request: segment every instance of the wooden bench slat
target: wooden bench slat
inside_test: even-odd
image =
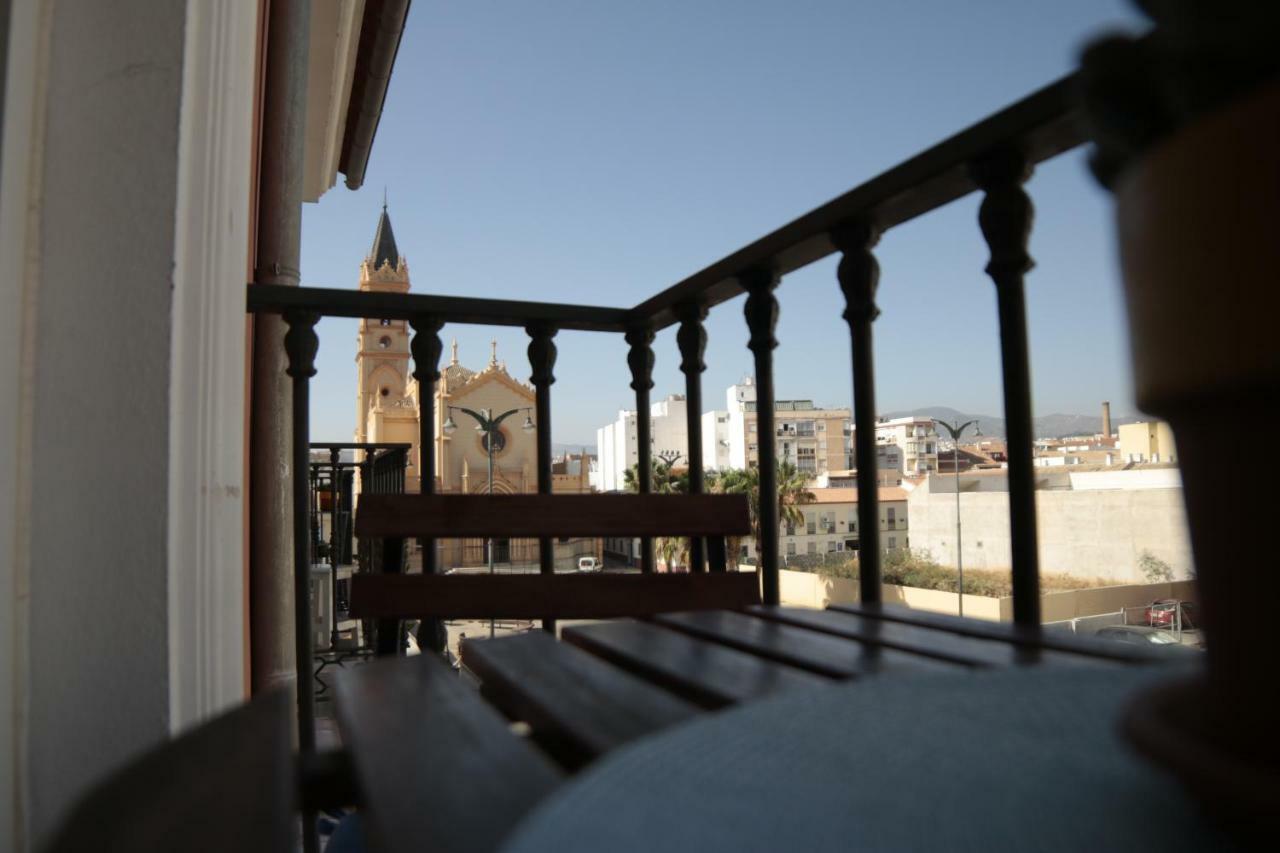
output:
[[[354,618],[420,618],[575,619],[633,617],[674,610],[740,609],[760,602],[758,579],[750,572],[679,574],[601,573],[596,574],[426,575],[355,575],[351,580],[350,611]]]
[[[340,673],[335,682],[337,716],[343,740],[351,755],[364,803],[363,810],[375,849],[398,853],[427,850],[493,851],[521,817],[561,782],[561,774],[532,746],[511,733],[505,720],[440,660],[426,655],[413,658],[377,661]]]
[[[458,494],[434,495],[410,494],[378,495],[361,495],[354,530],[359,537],[513,537],[714,536],[747,535],[751,532],[746,495],[658,495],[540,494],[484,495]]]
[[[1033,649],[994,639],[967,636],[937,629],[879,619],[872,619],[835,609],[817,610],[807,608],[756,606],[748,610],[752,615],[864,642],[972,666],[985,667],[1002,667],[1016,665],[1097,665],[1098,659],[1077,654],[1048,650]]]
[[[534,631],[526,634],[490,640],[468,640],[462,647],[462,662],[482,680],[484,696],[511,716],[529,723],[538,741],[569,766],[576,767],[623,743],[701,714],[701,709],[578,648],[557,641],[543,631]]]
[[[993,622],[907,608],[899,605],[888,604],[876,605],[831,605],[829,609],[850,613],[871,619],[903,623],[950,632],[962,635],[997,640],[1030,648],[1054,649],[1122,663],[1137,663],[1167,661],[1156,649],[1149,651],[1137,647],[1060,632],[1029,630],[1011,623]]]
[[[832,678],[842,679],[877,673],[917,670],[955,670],[956,665],[931,658],[910,654],[775,622],[740,613],[714,611],[664,614],[652,617],[657,624]]]
[[[706,708],[718,708],[784,690],[799,689],[828,682],[816,675],[655,625],[632,621],[618,621],[565,627],[561,633],[564,640]]]
[[[293,847],[296,824],[295,765],[292,754],[291,704],[286,690],[273,690],[153,750],[94,789],[77,804],[44,850],[51,853],[106,849],[155,853],[177,849],[199,853],[224,853],[232,850],[250,853],[278,853]]]

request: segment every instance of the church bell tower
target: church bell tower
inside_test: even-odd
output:
[[[407,320],[365,319],[360,320],[356,360],[357,366],[357,412],[355,438],[359,443],[367,440],[369,412],[377,406],[400,402],[406,394],[409,378],[409,332]],[[398,251],[385,202],[370,252],[361,265],[358,289],[362,291],[406,293],[410,290],[409,272],[406,260]]]

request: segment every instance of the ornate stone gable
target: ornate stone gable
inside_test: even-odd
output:
[[[531,403],[535,400],[535,391],[531,386],[513,378],[501,364],[490,364],[485,370],[473,374],[460,385],[450,384],[448,390],[449,395],[452,401],[456,401],[475,392],[484,386],[493,383],[497,383],[505,387],[525,401]]]

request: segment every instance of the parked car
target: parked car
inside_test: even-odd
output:
[[[601,571],[601,567],[599,561],[593,557],[581,557],[578,562],[577,570],[580,572],[596,572]]]
[[[1147,608],[1145,613],[1147,625],[1153,627],[1161,627],[1169,629],[1198,629],[1198,613],[1194,602],[1174,599],[1164,599],[1152,602]],[[1181,607],[1181,621],[1179,624],[1178,613]]]
[[[1102,628],[1095,633],[1097,637],[1104,639],[1136,646],[1155,647],[1173,652],[1178,651],[1195,651],[1193,647],[1181,644],[1175,636],[1167,631],[1146,626],[1130,625],[1116,625]]]

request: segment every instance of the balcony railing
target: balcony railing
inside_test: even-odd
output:
[[[283,342],[292,379],[296,541],[295,578],[307,588],[307,455],[310,378],[315,375],[316,323],[323,316],[409,321],[414,375],[420,385],[420,490],[435,491],[434,386],[440,376],[441,330],[446,323],[516,326],[526,329],[537,430],[537,491],[548,495],[552,491],[551,392],[557,355],[555,336],[562,329],[624,336],[629,348],[626,365],[635,398],[640,493],[652,491],[650,402],[655,333],[675,325],[687,401],[689,492],[704,492],[701,411],[707,312],[745,293],[745,320],[755,367],[759,433],[774,434],[774,331],[780,306],[776,292],[788,274],[837,253],[841,254],[835,282],[845,296],[850,339],[856,451],[865,475],[858,478],[858,527],[862,532],[860,594],[865,605],[881,602],[881,529],[876,476],[876,406],[873,334],[880,269],[873,251],[882,233],[979,190],[983,196],[977,224],[992,254],[986,269],[996,287],[1008,453],[1014,621],[1024,627],[1040,623],[1035,510],[1032,473],[1032,416],[1023,279],[1032,264],[1027,248],[1033,205],[1022,187],[1034,165],[1076,147],[1084,140],[1072,92],[1071,77],[1052,84],[789,223],[630,308],[263,285],[248,287],[248,311],[283,314],[288,331]],[[777,446],[765,441],[759,447],[761,580],[765,604],[779,603]],[[538,546],[541,572],[553,572],[553,542],[543,537]],[[300,688],[310,685],[305,630],[298,651]],[[707,568],[702,541],[692,542],[689,567],[696,573]],[[643,540],[640,569],[654,571],[653,540]],[[423,542],[424,572],[437,571],[434,546]]]

